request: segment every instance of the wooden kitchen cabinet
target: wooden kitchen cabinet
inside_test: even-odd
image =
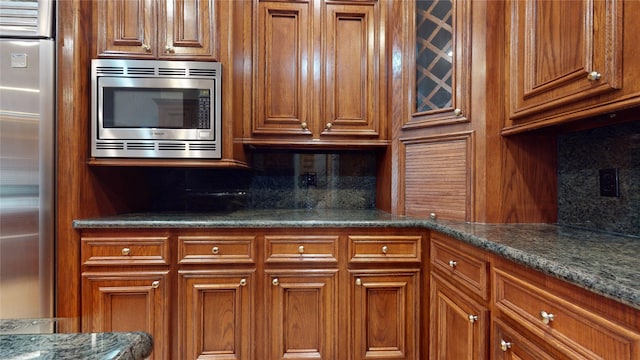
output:
[[[82,330],[86,332],[145,331],[153,337],[154,341],[153,359],[168,359],[170,338],[169,323],[171,283],[169,268],[169,240],[165,233],[129,233],[85,234],[81,239],[82,278],[81,282],[82,306]]]
[[[420,234],[391,234],[385,235],[361,234],[350,234],[348,238],[349,249],[350,297],[349,302],[351,318],[351,359],[419,359],[420,313],[420,265],[422,257],[422,248],[424,237]]]
[[[508,57],[505,66],[507,117],[503,133],[509,134],[614,111],[640,104],[640,89],[637,72],[640,67],[636,42],[628,38],[639,31],[640,27],[632,14],[640,10],[636,1],[603,0],[594,1],[582,0],[561,1],[518,0],[506,2],[506,13],[505,26],[507,30],[506,47]]]
[[[217,20],[219,16],[217,2],[213,0],[110,0],[96,2],[94,13],[96,31],[95,36],[96,56],[101,57],[136,58],[151,59],[218,60],[217,44],[218,32]]]
[[[430,298],[430,324],[429,359],[489,359],[489,323],[490,322],[488,276],[489,263],[482,253],[453,239],[433,232],[431,239],[430,261],[431,265]]]
[[[154,347],[150,359],[167,359],[169,355],[170,331],[169,332],[170,292],[169,271],[140,271],[96,272],[84,272],[82,276],[82,332],[116,332],[143,331],[149,333],[154,341]]]
[[[492,359],[497,360],[566,360],[575,359],[548,348],[543,347],[532,341],[530,335],[516,330],[499,320],[493,320],[493,331],[494,335],[492,339]]]
[[[257,1],[254,6],[254,96],[255,114],[245,128],[244,144],[292,147],[387,146],[386,107],[385,5],[384,0],[349,1],[337,2],[322,0],[313,0],[306,2],[282,1]]]

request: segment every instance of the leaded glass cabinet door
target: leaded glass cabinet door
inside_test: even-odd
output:
[[[470,89],[471,75],[469,70],[471,63],[470,0],[415,0],[411,13],[415,19],[410,25],[414,27],[409,34],[409,41],[415,45],[410,68],[407,72],[410,85],[411,115],[405,124],[405,128],[432,126],[469,121],[471,109],[470,104]]]

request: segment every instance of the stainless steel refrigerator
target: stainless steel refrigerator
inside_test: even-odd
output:
[[[0,319],[51,318],[54,314],[54,239],[55,89],[55,72],[54,5],[53,1],[14,1],[0,0]]]

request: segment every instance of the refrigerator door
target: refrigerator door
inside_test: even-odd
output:
[[[54,38],[53,27],[54,2],[51,0],[0,0],[0,36],[4,37],[31,38]]]
[[[54,81],[55,69],[54,40],[20,40],[0,39],[0,318],[40,318],[53,316],[53,292],[54,270],[53,263],[54,233],[53,229],[54,173],[54,138],[55,94]]]

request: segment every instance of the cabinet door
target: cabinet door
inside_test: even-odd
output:
[[[150,359],[167,359],[170,341],[168,327],[169,314],[168,299],[170,291],[167,283],[168,277],[168,272],[93,273],[84,273],[82,280],[82,332],[116,332],[145,331],[153,337],[154,343],[154,349]]]
[[[178,328],[181,347],[179,352],[189,359],[252,359],[251,351],[253,342],[252,326],[253,320],[253,271],[180,271],[179,275],[178,290],[179,324]]]
[[[430,354],[429,359],[488,359],[488,328],[489,314],[487,309],[469,298],[459,290],[447,285],[436,275],[432,275],[431,280],[430,313]]]
[[[312,120],[312,106],[319,100],[314,97],[312,88],[314,64],[312,44],[312,31],[314,23],[310,15],[312,5],[308,2],[293,3],[283,2],[258,2],[257,22],[255,88],[256,113],[252,122],[252,135],[282,135],[311,137],[309,124]]]
[[[463,0],[418,0],[406,3],[411,9],[410,13],[414,15],[414,21],[410,24],[409,43],[416,45],[410,49],[412,61],[409,65],[410,83],[409,92],[411,116],[405,121],[404,128],[413,128],[449,124],[469,121],[471,91],[470,93],[471,74],[469,70],[471,65],[471,1]]]
[[[507,27],[510,31],[508,49],[510,58],[506,68],[510,86],[510,104],[509,115],[511,119],[518,119],[545,110],[560,107],[584,98],[590,97],[619,88],[622,82],[622,2],[615,0],[602,0],[598,1],[582,0],[558,1],[530,0],[518,0],[507,3]]]
[[[380,72],[384,51],[384,39],[379,24],[383,7],[378,1],[355,4],[326,4],[326,15],[322,33],[326,44],[324,67],[325,80],[323,97],[324,103],[315,132],[327,137],[337,135],[378,137],[379,133],[380,112],[378,107],[384,96],[380,87]]]
[[[96,43],[98,57],[117,57],[156,58],[156,2],[152,0],[111,0],[109,1],[98,1],[94,3],[96,8],[93,16],[97,24]]]
[[[158,21],[158,53],[160,58],[187,58],[197,60],[214,60],[218,59],[216,38],[219,32],[217,26],[217,1],[213,0],[164,0],[159,3],[160,7]]]
[[[351,277],[352,296],[351,301],[352,333],[351,359],[404,359],[411,360],[419,358],[416,346],[419,332],[418,281],[418,272],[397,273],[389,272],[352,272]]]
[[[267,327],[269,348],[265,358],[273,360],[278,359],[324,359],[329,360],[337,358],[338,310],[338,289],[337,270],[305,270],[283,271],[268,271],[266,290]]]

